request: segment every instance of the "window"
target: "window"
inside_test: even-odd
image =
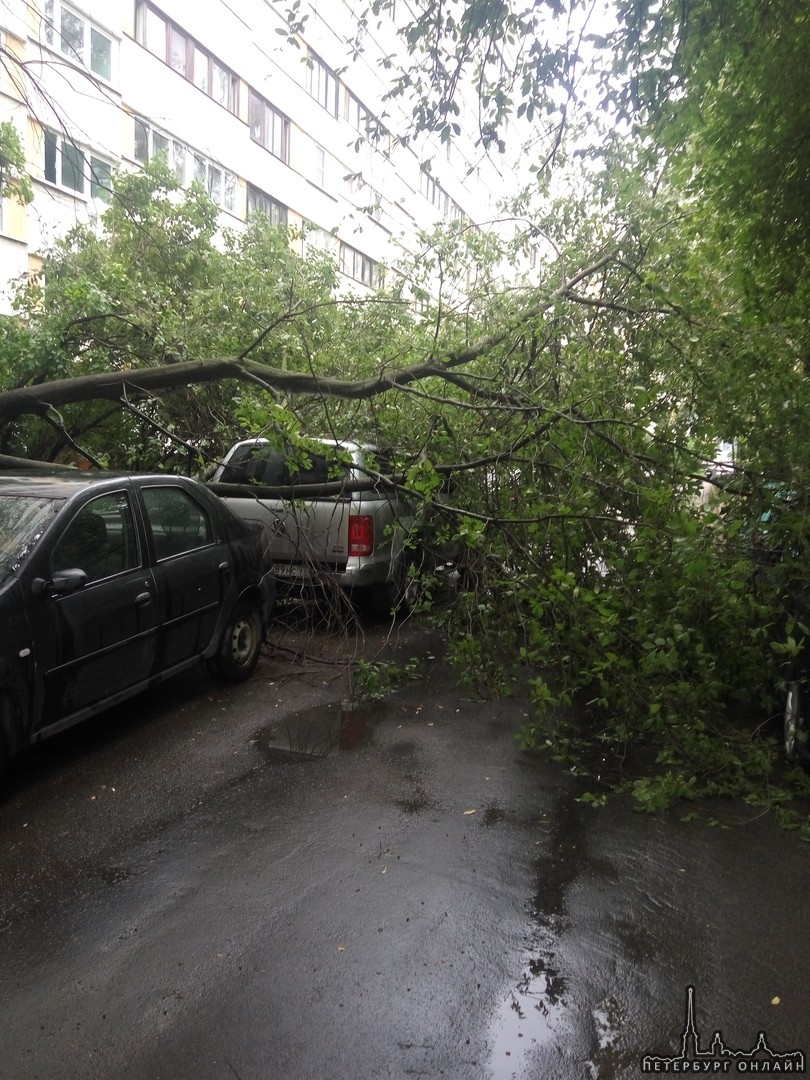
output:
[[[168,162],[169,146],[169,138],[157,132],[153,132],[153,156],[157,157],[162,156],[166,162]]]
[[[184,34],[177,29],[174,25],[170,24],[169,28],[168,63],[171,68],[184,76],[187,76],[187,66],[188,40]]]
[[[91,61],[90,66],[92,71],[108,81],[112,78],[112,40],[92,26],[90,32],[91,48],[90,53]]]
[[[141,30],[138,39],[151,52],[161,58],[166,58],[168,27],[166,21],[155,12],[144,5],[141,10]]]
[[[144,165],[158,157],[162,158],[173,171],[179,184],[186,186],[195,181],[201,185],[216,204],[229,211],[234,211],[236,203],[236,177],[218,164],[212,162],[202,155],[191,151],[183,144],[152,128],[142,119],[134,118],[134,159]]]
[[[316,145],[315,150],[314,182],[321,188],[325,188],[326,155],[323,147]]]
[[[77,192],[85,192],[85,159],[80,149],[75,144],[63,140],[61,148],[61,167],[60,184],[65,187]]]
[[[99,199],[104,202],[109,203],[112,197],[112,168],[109,162],[91,155],[90,162],[90,189],[91,197]]]
[[[238,82],[235,75],[233,75],[225,68],[212,58],[211,63],[210,89],[207,91],[213,99],[231,111],[236,111],[235,104],[238,91]]]
[[[85,571],[89,582],[100,580],[136,567],[140,564],[137,541],[129,502],[125,492],[115,492],[98,497],[82,508],[73,519],[58,542],[51,555],[51,572],[77,568]]]
[[[207,186],[207,191],[210,197],[217,205],[221,205],[223,201],[223,194],[222,171],[213,165],[208,164]]]
[[[113,42],[111,37],[58,0],[45,0],[44,11],[45,18],[44,33],[46,43],[60,49],[62,53],[71,59],[87,67],[95,74],[109,82],[112,77],[112,60]]]
[[[202,507],[188,494],[180,488],[168,486],[142,487],[142,494],[153,539],[156,556],[159,560],[202,547],[212,543],[213,535],[211,524]]]
[[[147,3],[139,0],[136,15],[136,39],[151,52],[192,83],[205,94],[234,114],[238,114],[239,81],[237,76],[188,35],[176,24],[166,19]]]
[[[425,198],[435,206],[442,216],[452,221],[463,220],[467,217],[461,208],[429,173],[423,170],[420,176],[420,191]]]
[[[147,125],[136,118],[134,122],[134,159],[145,164],[149,159],[150,155],[149,150],[149,129]]]
[[[144,165],[159,156],[163,156],[164,160],[168,163],[170,141],[168,136],[154,129],[143,120],[134,118],[134,159]]]
[[[210,94],[210,61],[208,56],[198,46],[194,45],[193,80],[195,85],[206,94]]]
[[[309,94],[314,98],[333,116],[338,117],[338,81],[334,72],[315,54],[310,50],[308,54],[306,88]]]
[[[94,155],[88,155],[76,144],[47,129],[44,132],[44,179],[49,182],[79,195],[85,195],[89,189],[90,196],[108,202],[111,198],[112,176],[112,165],[107,161]]]
[[[340,255],[341,270],[350,277],[371,288],[376,287],[380,284],[381,274],[379,264],[367,256],[347,244],[341,243]]]
[[[186,168],[186,147],[182,144],[175,141],[172,144],[172,167],[178,182],[182,184],[185,182]]]
[[[221,166],[210,161],[197,153],[193,153],[193,175],[192,180],[202,186],[213,202],[229,211],[234,211],[236,198],[236,179],[234,175],[224,170]]]
[[[305,235],[305,250],[315,250],[331,254],[335,245],[334,236],[329,232],[316,226],[308,224]]]
[[[247,190],[247,215],[249,219],[252,215],[260,214],[266,216],[272,225],[286,226],[288,221],[288,208],[264,192],[248,183]]]
[[[345,120],[359,133],[364,135],[368,133],[370,122],[370,113],[354,94],[346,89],[345,95],[343,115]]]
[[[236,177],[231,173],[226,171],[224,174],[223,205],[226,210],[233,212],[236,207],[236,192],[237,188]]]
[[[251,90],[249,105],[249,119],[251,139],[261,145],[275,156],[286,163],[289,161],[289,121],[268,102]]]
[[[443,206],[446,208],[448,197],[439,183],[427,172],[422,170],[420,180],[420,190],[427,200],[442,211]]]

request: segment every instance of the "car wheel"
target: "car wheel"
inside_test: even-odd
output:
[[[802,689],[798,682],[791,682],[788,687],[784,718],[784,737],[785,753],[789,762],[801,764],[805,769],[810,769],[810,738],[805,711]]]
[[[215,666],[218,676],[230,682],[237,683],[247,680],[253,672],[258,662],[263,641],[263,633],[261,613],[257,605],[246,601],[236,605],[227,620],[216,657]]]

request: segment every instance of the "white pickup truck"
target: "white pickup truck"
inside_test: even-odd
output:
[[[281,587],[330,582],[367,599],[374,608],[389,610],[403,603],[408,585],[408,534],[414,522],[413,506],[399,491],[375,478],[387,468],[386,456],[371,446],[328,439],[310,440],[305,451],[298,448],[285,453],[273,447],[265,438],[243,440],[231,448],[211,480],[214,491],[242,518],[263,524],[270,537],[272,566]]]

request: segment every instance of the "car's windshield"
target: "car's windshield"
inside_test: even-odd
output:
[[[46,529],[64,500],[14,494],[0,494],[0,585],[16,572]]]

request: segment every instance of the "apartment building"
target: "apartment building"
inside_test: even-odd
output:
[[[308,17],[294,35],[286,19],[288,0],[0,0],[0,121],[13,120],[22,137],[36,197],[27,208],[5,198],[0,219],[0,287],[36,266],[49,241],[75,223],[97,220],[108,202],[112,170],[138,167],[161,154],[184,186],[199,181],[219,207],[222,225],[237,228],[253,213],[266,213],[274,222],[307,229],[303,242],[333,251],[348,287],[362,291],[376,285],[382,265],[392,265],[413,245],[419,229],[443,220],[462,219],[472,225],[493,218],[495,197],[504,191],[504,176],[464,133],[448,147],[397,138],[409,128],[405,106],[385,100],[388,74],[381,60],[403,50],[396,24],[409,15],[407,0],[397,0],[395,11],[359,27],[355,9],[361,0],[303,0],[299,10]]]

